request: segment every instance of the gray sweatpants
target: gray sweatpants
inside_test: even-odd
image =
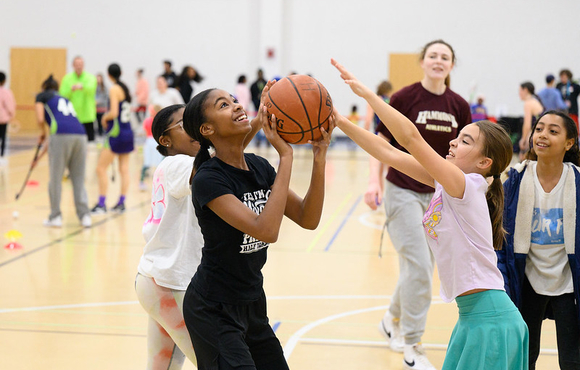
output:
[[[420,342],[425,329],[427,313],[430,306],[432,293],[432,280],[434,260],[431,252],[428,246],[422,222],[423,216],[431,200],[433,193],[419,193],[397,186],[386,180],[384,201],[387,220],[387,230],[393,245],[398,254],[400,272],[398,280],[389,310],[392,316],[400,318],[401,332],[405,339],[405,344],[413,344]]]
[[[84,183],[85,179],[85,168],[87,149],[87,136],[78,134],[56,134],[50,136],[48,151],[50,180],[49,178],[49,194],[51,210],[50,218],[58,217],[61,213],[60,206],[62,186],[62,181],[65,168],[68,168],[70,177],[73,187],[74,199],[77,216],[80,220],[84,215],[89,213],[88,203],[88,199]]]

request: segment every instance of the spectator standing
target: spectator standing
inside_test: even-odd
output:
[[[157,82],[157,90],[152,92],[150,99],[150,104],[159,106],[162,108],[172,105],[179,104],[184,104],[183,99],[179,92],[174,88],[168,86],[168,82],[163,75],[158,77]]]
[[[175,88],[177,83],[178,77],[174,71],[172,69],[172,65],[171,61],[165,59],[164,64],[164,72],[162,75],[166,80],[169,87],[174,88]]]
[[[257,81],[253,82],[250,88],[252,102],[256,111],[258,110],[260,102],[261,93],[267,82],[263,75],[263,71],[260,68],[257,72]]]
[[[375,132],[380,120],[379,118],[372,109],[369,104],[367,104],[366,115],[365,117],[364,128],[373,132]],[[392,85],[388,80],[384,80],[377,86],[376,94],[382,98],[387,104],[390,104],[390,97],[393,89]]]
[[[73,59],[73,67],[74,71],[67,74],[62,80],[60,87],[59,94],[71,102],[77,114],[77,117],[85,128],[88,140],[90,142],[94,141],[95,134],[94,129],[94,122],[96,118],[96,97],[97,81],[95,76],[85,71],[84,70],[84,61],[82,57],[78,56]]]
[[[573,76],[571,71],[567,69],[564,69],[560,71],[559,77],[561,82],[556,85],[556,87],[561,93],[563,99],[568,108],[568,112],[570,116],[575,122],[578,128],[578,96],[580,93],[580,85],[572,81]]]
[[[251,94],[250,90],[246,84],[247,80],[245,75],[240,75],[238,78],[238,82],[234,90],[234,95],[238,101],[243,107],[246,112],[250,112]]]
[[[0,72],[0,138],[1,142],[0,147],[0,165],[5,164],[4,153],[5,149],[7,126],[9,122],[14,118],[15,114],[16,106],[14,97],[11,91],[4,87],[6,80],[6,76],[4,72]]]
[[[564,101],[561,94],[555,86],[555,78],[552,74],[546,75],[546,87],[539,91],[538,95],[546,111],[553,110],[567,110],[568,107]]]
[[[476,103],[470,105],[471,112],[472,122],[475,122],[488,119],[487,109],[484,104],[485,97],[481,94],[477,96]]]
[[[99,136],[103,136],[104,130],[101,122],[101,118],[107,109],[108,103],[108,92],[104,83],[103,75],[99,73],[96,75],[97,81],[97,86],[95,98],[96,98],[96,108],[97,132]]]
[[[185,103],[190,101],[194,90],[192,84],[194,82],[200,83],[204,78],[198,73],[196,69],[191,66],[187,65],[183,69],[181,74],[178,79],[177,86],[176,86],[180,93]]]
[[[141,124],[145,118],[147,109],[147,105],[149,98],[149,84],[147,80],[143,77],[144,69],[138,69],[136,74],[137,78],[137,81],[135,89],[135,95],[137,107],[136,110],[137,121]]]

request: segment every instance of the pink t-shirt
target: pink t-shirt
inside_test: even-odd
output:
[[[135,95],[137,99],[137,104],[142,106],[147,104],[149,100],[149,85],[146,79],[142,78],[137,81],[137,82],[135,90]]]
[[[423,219],[423,223],[429,245],[437,262],[439,277],[441,282],[440,295],[443,301],[450,302],[464,292],[475,289],[489,289],[504,290],[504,282],[501,273],[497,267],[497,257],[493,247],[492,227],[485,195],[488,187],[487,181],[479,174],[472,173],[465,175],[465,190],[463,199],[455,198],[446,193],[441,184],[435,182],[435,192]]]
[[[143,122],[143,128],[146,133],[146,136],[151,138],[153,137],[152,132],[152,127],[153,117],[147,117]]]
[[[10,90],[0,86],[0,123],[4,124],[9,122],[15,115],[16,106],[14,96]]]

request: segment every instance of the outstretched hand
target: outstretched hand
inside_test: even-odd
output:
[[[358,80],[356,78],[352,73],[347,70],[344,66],[340,64],[335,60],[331,58],[331,64],[340,72],[340,76],[350,87],[355,94],[364,98],[368,93],[373,94],[373,92],[367,87]]]

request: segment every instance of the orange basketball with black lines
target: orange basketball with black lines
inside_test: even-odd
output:
[[[306,75],[291,75],[280,80],[271,87],[266,96],[264,102],[269,115],[274,114],[276,118],[277,133],[287,142],[291,144],[304,144],[311,140],[316,140],[321,137],[320,128],[329,129],[329,119],[333,111],[332,99],[324,86],[318,80]]]

